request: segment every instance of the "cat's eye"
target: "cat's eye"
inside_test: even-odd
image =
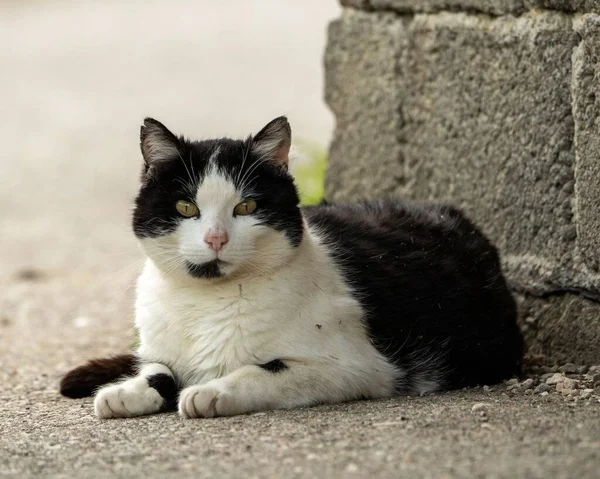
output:
[[[234,216],[240,216],[249,215],[253,213],[257,208],[257,204],[255,200],[249,199],[238,204],[234,209]]]
[[[178,213],[182,216],[188,218],[192,217],[197,216],[199,212],[198,207],[194,203],[184,200],[178,200],[175,205]]]

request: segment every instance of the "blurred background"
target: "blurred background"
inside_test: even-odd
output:
[[[166,1],[16,1],[2,2],[0,56],[2,71],[0,103],[3,114],[0,201],[3,260],[16,266],[62,267],[88,247],[85,242],[103,236],[109,248],[114,230],[130,234],[122,220],[128,218],[132,197],[135,193],[141,159],[138,145],[139,125],[145,116],[154,116],[176,132],[195,137],[244,136],[261,128],[269,120],[284,113],[289,117],[296,142],[313,157],[318,157],[326,147],[332,130],[332,116],[323,103],[322,59],[327,22],[339,13],[336,0],[283,1],[278,0]],[[65,259],[56,254],[64,240],[71,244]],[[52,244],[52,249],[40,255],[40,242]]]
[[[0,110],[2,116],[0,170],[0,332],[2,353],[15,352],[30,356],[32,366],[41,359],[39,349],[48,346],[63,348],[68,358],[76,345],[84,356],[117,351],[131,340],[122,335],[131,328],[131,288],[142,259],[129,225],[132,200],[137,190],[141,156],[139,152],[139,128],[144,116],[156,117],[174,132],[197,138],[228,135],[240,138],[257,131],[274,117],[285,114],[291,122],[294,140],[309,156],[293,167],[301,182],[304,202],[316,201],[322,192],[324,154],[333,129],[333,118],[323,101],[323,56],[328,22],[340,13],[336,0],[106,1],[0,1]],[[56,372],[72,363],[55,363]]]

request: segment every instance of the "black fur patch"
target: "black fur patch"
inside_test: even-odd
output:
[[[284,370],[288,369],[288,367],[284,362],[279,359],[275,359],[266,363],[258,365],[260,367],[266,370],[274,373],[278,373]]]
[[[496,249],[474,225],[456,208],[442,205],[421,205],[389,200],[380,202],[345,205],[327,205],[304,208],[308,221],[321,231],[332,256],[367,313],[365,322],[374,345],[391,361],[406,371],[407,375],[398,386],[400,392],[414,392],[419,382],[434,381],[444,389],[495,383],[520,373],[524,345],[516,321],[516,306],[502,274]]]
[[[186,265],[187,270],[190,275],[196,277],[196,278],[211,279],[217,278],[222,276],[219,266],[222,262],[217,259],[206,263],[198,265],[187,262]]]
[[[92,360],[87,363],[68,372],[62,379],[60,385],[60,393],[65,396],[71,398],[80,398],[92,396],[97,389],[104,385],[117,380],[125,376],[129,376],[135,374],[138,363],[138,359],[135,355],[127,354],[104,359],[98,359]]]
[[[163,411],[169,411],[176,410],[177,408],[178,388],[173,377],[164,373],[160,373],[147,377],[148,386],[155,389],[161,396],[165,400],[161,409]]]

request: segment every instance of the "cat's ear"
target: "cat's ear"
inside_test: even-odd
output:
[[[253,138],[253,143],[252,150],[257,156],[265,158],[271,161],[278,166],[287,169],[291,144],[291,129],[288,120],[284,115],[271,121],[258,133]]]
[[[179,149],[181,145],[179,139],[160,122],[152,118],[146,118],[140,130],[140,145],[145,164],[148,168],[173,159],[177,158],[180,153]]]

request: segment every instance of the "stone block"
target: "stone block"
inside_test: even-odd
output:
[[[400,145],[397,136],[402,127],[402,117],[400,111],[401,95],[397,87],[398,77],[397,60],[399,53],[407,47],[405,27],[402,21],[393,15],[383,14],[371,14],[345,9],[341,19],[331,23],[329,30],[329,41],[325,55],[326,85],[326,99],[336,117],[336,128],[330,148],[330,158],[327,177],[327,195],[332,198],[351,197],[371,197],[394,193],[402,166]]]
[[[341,0],[341,5],[344,6],[355,8],[364,9],[370,9],[370,0]]]
[[[597,302],[575,294],[567,294],[541,298],[529,295],[517,295],[517,301],[519,308],[521,326],[528,349],[528,353],[534,355],[542,355],[560,364],[571,362],[578,364],[597,364],[600,359],[600,347],[598,339],[600,335],[600,306]]]
[[[573,53],[573,111],[575,122],[575,209],[577,229],[577,242],[583,265],[589,269],[589,274],[597,275],[600,268],[600,16],[591,15],[580,18],[574,26],[582,39]]]
[[[573,13],[600,13],[600,0],[524,0],[525,6],[527,8],[547,9]]]
[[[600,0],[341,0],[343,5],[357,8],[377,10],[390,10],[400,13],[435,13],[443,11],[456,12],[483,13],[494,15],[504,15],[508,14],[519,15],[529,10],[536,9],[543,9],[567,12],[590,13],[600,13]]]
[[[410,46],[404,58],[404,71],[409,72],[402,107],[405,124],[404,166],[411,181],[397,192],[412,198],[452,202],[463,208],[500,247],[504,261],[510,265],[507,272],[512,281],[546,292],[559,289],[577,273],[572,254],[575,248],[576,228],[573,219],[572,196],[574,188],[574,125],[571,106],[571,55],[580,37],[571,28],[570,18],[562,14],[550,13],[492,19],[466,15],[441,13],[437,15],[417,15],[410,26]]]
[[[524,12],[527,8],[524,0],[370,0],[368,6],[376,10],[392,10],[401,13],[434,13],[442,11],[451,11],[474,12],[486,13],[494,15],[509,14],[519,14]]]

